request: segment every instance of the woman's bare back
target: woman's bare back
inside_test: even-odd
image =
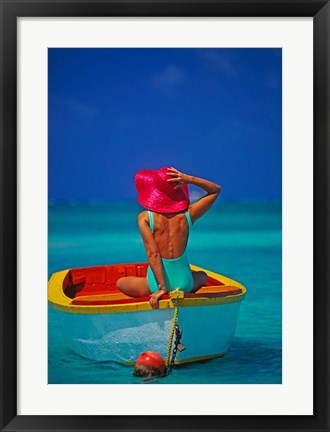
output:
[[[162,258],[172,260],[182,256],[186,248],[189,230],[185,212],[175,213],[159,213],[153,212],[154,229],[152,234],[150,227],[150,223],[147,211],[142,211],[138,217],[138,224],[148,258],[148,262],[154,276],[155,282],[159,289],[155,292],[151,292],[147,277],[130,276],[121,278],[117,281],[117,288],[125,294],[133,297],[150,295],[150,303],[153,308],[159,308],[158,301],[167,290],[163,266]],[[203,215],[213,204],[221,191],[221,187],[211,181],[196,177],[187,175],[173,168],[167,168],[167,174],[169,177],[166,181],[173,184],[174,189],[190,184],[192,184],[205,190],[208,193],[195,202],[189,205],[188,210],[192,224]],[[193,272],[193,286],[190,292],[195,292],[206,283],[207,275],[203,270],[198,272]],[[145,205],[146,209],[151,208]]]
[[[167,214],[153,213],[154,229],[154,237],[158,247],[161,257],[167,259],[175,259],[181,256],[184,252],[187,244],[189,228],[188,227],[188,223],[184,213]]]

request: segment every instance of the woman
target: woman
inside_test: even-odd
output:
[[[186,247],[190,230],[194,222],[210,209],[221,191],[221,187],[213,182],[185,174],[173,168],[162,168],[158,170],[143,170],[138,172],[135,177],[135,184],[138,191],[138,202],[147,210],[140,213],[138,217],[138,224],[147,254],[149,265],[146,278],[132,276],[120,278],[117,283],[117,288],[125,294],[132,297],[150,296],[150,303],[153,308],[159,308],[159,301],[163,294],[177,288],[187,292],[195,292],[205,284],[207,279],[206,273],[201,271],[192,273],[187,258]],[[203,189],[207,194],[194,203],[190,204],[188,188],[187,184],[193,184]]]

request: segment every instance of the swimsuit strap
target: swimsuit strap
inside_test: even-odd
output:
[[[149,220],[150,230],[151,228],[152,234],[154,231],[154,223],[153,216],[152,212],[148,210]],[[188,211],[185,211],[184,213],[186,217],[188,224],[189,230],[189,232],[192,227],[192,221],[190,215]]]
[[[150,230],[151,228],[152,234],[154,230],[154,224],[152,212],[148,210],[149,220]]]
[[[184,212],[188,223],[189,228],[189,232],[191,229],[193,224],[192,223],[191,217],[188,211],[186,211]]]

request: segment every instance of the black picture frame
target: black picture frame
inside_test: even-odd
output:
[[[184,0],[144,0],[67,0],[0,0],[1,10],[1,106],[0,110],[1,120],[1,245],[0,249],[1,267],[1,409],[1,431],[115,431],[120,430],[135,431],[140,430],[164,431],[202,430],[233,431],[330,431],[329,410],[329,370],[330,366],[329,307],[329,195],[330,67],[330,3],[323,0],[198,0],[194,1]],[[99,16],[142,16],[239,17],[313,17],[314,27],[314,187],[314,264],[314,414],[309,416],[254,416],[61,416],[17,416],[17,218],[17,121],[17,17],[94,17]]]

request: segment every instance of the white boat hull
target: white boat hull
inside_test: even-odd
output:
[[[145,351],[156,351],[166,358],[168,344],[173,317],[173,308],[152,310],[111,314],[91,313],[87,314],[66,312],[59,310],[55,310],[61,326],[63,334],[69,347],[75,352],[87,358],[99,361],[113,361],[130,364],[134,363],[139,355]],[[186,350],[177,353],[177,363],[195,361],[224,355],[228,350],[235,331],[241,302],[211,305],[205,306],[186,306],[179,309],[178,325],[183,332],[181,343],[185,344]]]

